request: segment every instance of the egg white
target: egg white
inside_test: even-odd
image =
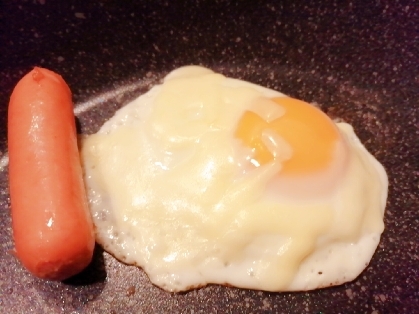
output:
[[[272,171],[280,171],[280,164],[257,168],[237,191],[226,182],[224,198],[233,198],[235,191],[245,200],[233,201],[245,207],[246,188],[251,187],[249,195],[258,194],[262,204],[249,206],[248,211],[257,210],[259,205],[269,217],[254,216],[255,225],[246,220],[246,211],[237,209],[225,212],[232,215],[227,223],[225,217],[194,208],[200,201],[191,201],[191,205],[184,205],[183,191],[186,195],[192,190],[206,189],[196,179],[182,180],[189,175],[179,171],[179,185],[184,185],[183,190],[174,185],[169,190],[164,174],[177,169],[195,169],[194,164],[184,165],[198,152],[205,153],[206,147],[188,146],[188,143],[201,141],[194,132],[205,134],[205,129],[201,129],[201,120],[212,119],[210,125],[223,125],[230,119],[234,129],[235,114],[223,118],[220,112],[208,110],[200,104],[192,104],[191,128],[183,127],[184,121],[177,124],[176,117],[184,118],[174,108],[162,107],[160,114],[164,117],[156,116],[158,99],[162,99],[166,84],[182,84],[186,82],[197,82],[195,88],[203,88],[202,93],[216,98],[221,87],[224,94],[248,107],[252,105],[245,97],[285,97],[281,93],[244,81],[214,75],[211,70],[199,67],[185,67],[171,72],[163,82],[118,111],[115,116],[105,123],[97,134],[90,137],[83,142],[82,154],[91,210],[96,228],[97,241],[109,252],[121,261],[142,267],[154,284],[169,291],[181,291],[211,283],[226,284],[246,288],[274,291],[286,291],[307,290],[344,283],[357,277],[368,264],[379,242],[383,227],[383,219],[388,183],[384,168],[362,145],[350,125],[343,123],[337,125],[349,150],[350,161],[333,191],[325,190],[319,198],[271,191],[268,182]],[[151,180],[140,184],[142,190],[128,201],[121,198],[129,187],[117,183],[119,173],[126,176],[121,182],[135,181],[145,175]],[[275,224],[281,225],[280,212],[301,215],[288,218],[295,226],[282,226],[283,233],[277,231]],[[219,138],[221,150],[240,152],[245,149],[234,142],[229,146],[224,138]],[[231,232],[244,232],[230,235],[223,226],[240,225]],[[298,222],[316,225],[309,233]],[[213,90],[200,82],[205,80],[217,87]],[[184,206],[191,209],[191,213],[177,213]],[[171,132],[178,134],[172,140],[163,137]],[[111,137],[122,129],[125,133],[119,137]],[[150,205],[147,200],[154,197],[160,199]],[[232,176],[240,182],[240,170]],[[130,156],[133,146],[139,156]],[[217,171],[208,166],[208,176]],[[182,193],[178,200],[174,194],[166,197],[172,193]],[[170,122],[168,126],[158,122],[162,121]],[[150,191],[147,187],[147,183],[155,189]],[[271,217],[279,217],[276,223]],[[137,158],[144,163],[136,163]],[[158,203],[159,210],[153,208]],[[213,220],[222,217],[222,221]]]

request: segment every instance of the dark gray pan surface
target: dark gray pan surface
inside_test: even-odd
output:
[[[64,283],[46,282],[33,278],[19,264],[10,252],[13,248],[6,171],[0,172],[1,193],[0,198],[0,313],[276,313],[419,313],[419,37],[419,5],[414,1],[322,1],[320,5],[309,1],[110,1],[3,0],[0,4],[0,158],[6,155],[7,103],[14,84],[35,65],[49,68],[61,74],[73,90],[75,106],[88,110],[79,114],[80,130],[86,134],[92,133],[121,106],[148,89],[170,71],[181,65],[201,64],[227,75],[261,84],[307,101],[319,103],[329,115],[350,122],[365,145],[387,169],[390,183],[389,197],[385,220],[386,227],[381,243],[368,268],[353,282],[337,287],[304,293],[269,293],[214,286],[179,294],[167,293],[151,285],[143,271],[120,263],[98,248],[92,265],[82,274]]]

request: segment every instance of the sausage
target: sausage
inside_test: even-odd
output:
[[[8,110],[9,187],[10,193],[13,233],[16,255],[24,266],[35,276],[50,280],[63,280],[77,274],[89,264],[92,258],[95,242],[92,220],[89,212],[77,143],[77,137],[70,89],[61,76],[47,69],[36,67],[21,79],[14,89],[10,99]]]

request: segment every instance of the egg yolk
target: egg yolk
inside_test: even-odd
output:
[[[286,97],[280,97],[271,99],[285,110],[284,114],[275,120],[268,122],[252,111],[246,111],[241,118],[235,132],[235,137],[243,141],[245,145],[253,149],[254,154],[252,157],[261,165],[265,164],[273,160],[274,156],[262,140],[262,135],[264,131],[269,130],[273,131],[289,144],[292,149],[292,155],[290,159],[283,161],[283,166],[281,173],[285,175],[299,175],[313,173],[321,171],[329,166],[333,159],[336,145],[340,138],[339,130],[327,115],[317,108],[303,101],[297,99]]]

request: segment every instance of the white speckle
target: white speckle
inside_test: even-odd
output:
[[[2,172],[8,165],[9,160],[8,155],[3,156],[0,160],[0,172]]]
[[[270,308],[270,304],[267,298],[264,298],[263,301],[263,308],[261,309],[268,310]]]
[[[85,19],[86,19],[86,17],[84,13],[80,12],[76,12],[75,15],[76,18]]]
[[[353,294],[351,289],[346,289],[346,295],[350,298],[348,299],[352,299],[353,298]]]
[[[384,294],[380,294],[379,297],[382,302],[385,302],[386,300],[386,296]]]
[[[241,40],[240,36],[239,38],[238,36],[235,41],[238,42],[242,41]]]
[[[59,62],[61,62],[65,60],[64,57],[60,56],[57,58],[58,63]]]

